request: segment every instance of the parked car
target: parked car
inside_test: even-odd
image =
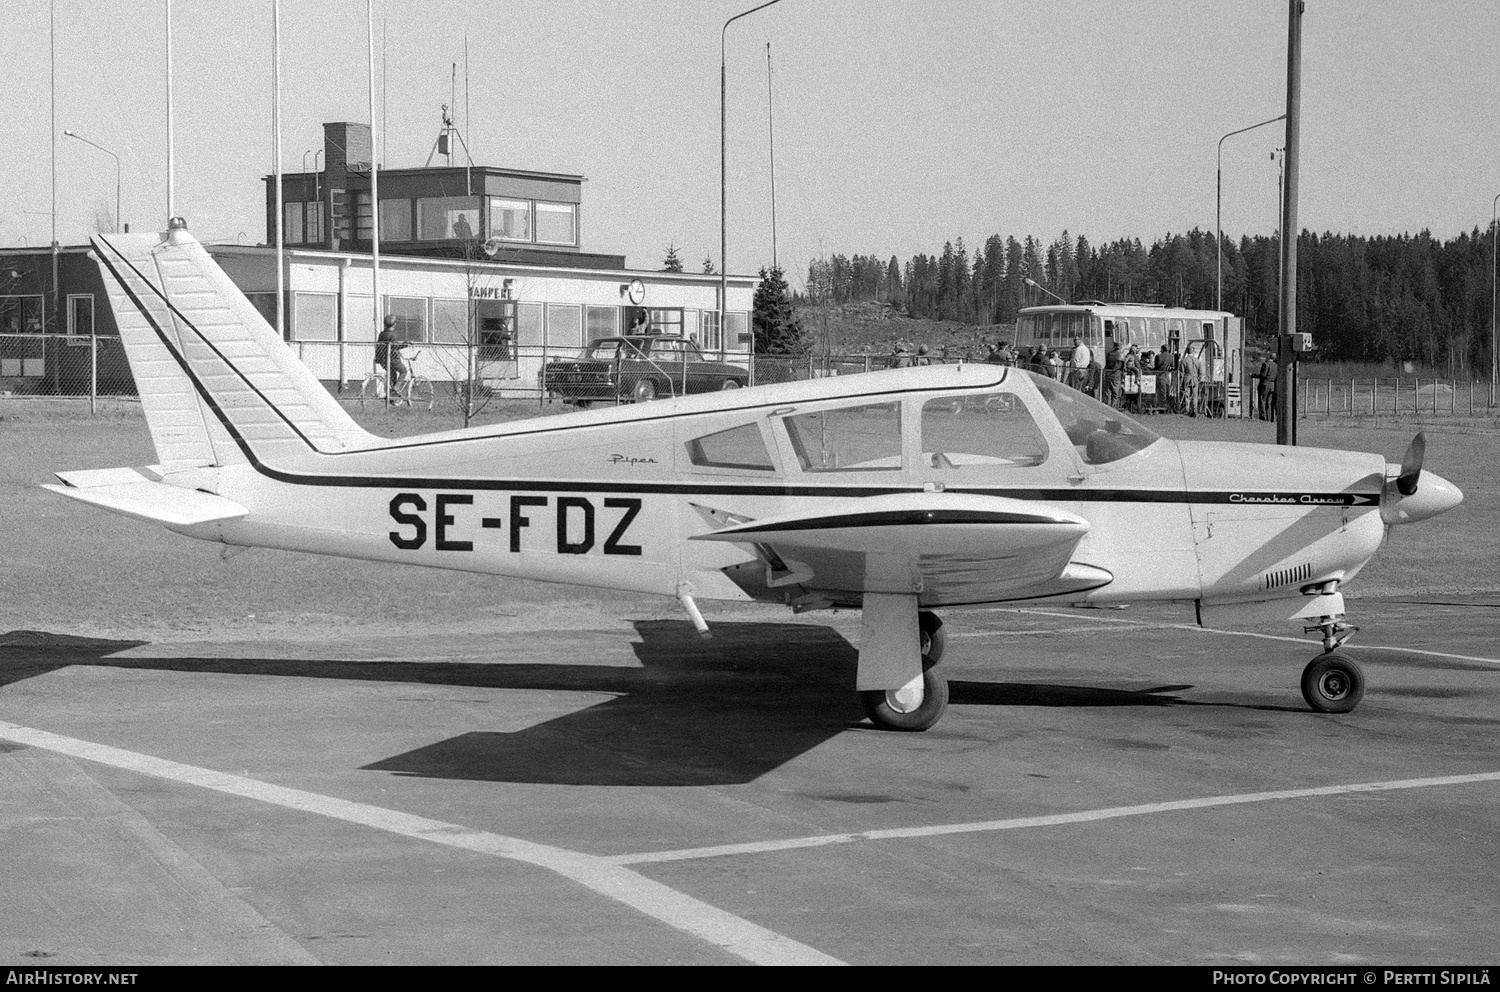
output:
[[[598,400],[612,400],[642,402],[664,397],[737,388],[748,384],[748,370],[741,366],[706,359],[692,340],[676,335],[633,335],[594,339],[580,358],[547,362],[541,373],[541,387],[546,394],[583,406]]]

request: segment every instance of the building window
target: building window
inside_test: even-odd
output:
[[[331,294],[296,292],[293,296],[292,330],[294,339],[300,341],[336,341],[338,337],[337,318],[337,295]]]
[[[517,318],[517,342],[522,346],[537,346],[542,344],[543,314],[543,303],[519,303],[516,308]]]
[[[479,348],[478,357],[481,362],[510,361],[514,356],[513,347],[517,313],[517,303],[509,300],[475,300],[472,304]]]
[[[355,192],[356,217],[357,224],[356,233],[357,240],[371,240],[373,236],[373,218],[370,194],[366,192]]]
[[[492,197],[489,201],[489,235],[503,240],[531,242],[532,238],[531,211],[531,201]]]
[[[680,336],[684,333],[683,320],[684,311],[680,309],[668,309],[654,308],[649,310],[651,333]]]
[[[539,243],[569,245],[577,245],[577,204],[537,201],[535,205],[536,225],[536,240]]]
[[[264,319],[274,333],[276,329],[276,293],[245,293],[246,299]]]
[[[582,343],[582,307],[577,305],[555,304],[546,304],[546,345],[557,347],[579,347]]]
[[[320,243],[325,240],[325,205],[320,201],[291,201],[282,203],[285,221],[283,229],[284,243],[291,244]]]
[[[719,351],[723,348],[723,344],[719,329],[719,315],[717,311],[703,311],[701,317],[702,331],[700,343],[705,350]]]
[[[478,236],[479,220],[478,200],[471,197],[435,197],[417,199],[418,237],[422,240],[471,240]]]
[[[398,340],[412,342],[426,342],[428,338],[428,300],[424,298],[411,298],[388,296],[386,300],[386,315],[394,318],[393,332]]]
[[[753,340],[749,330],[749,324],[746,313],[742,312],[725,313],[726,336],[722,346],[724,350],[735,351],[749,351]]]
[[[587,337],[590,341],[600,338],[616,336],[620,333],[620,308],[611,306],[587,306],[586,311],[586,325]]]
[[[68,335],[79,338],[86,338],[94,335],[94,311],[92,294],[81,295],[69,295],[67,301],[67,309]]]
[[[432,339],[433,343],[462,345],[468,342],[468,305],[466,300],[433,299],[433,316]]]
[[[304,242],[304,231],[303,227],[304,211],[304,206],[301,201],[283,203],[284,220],[283,231],[283,242],[290,244],[299,244]]]
[[[380,232],[382,241],[412,241],[412,201],[408,199],[387,199],[380,201]]]

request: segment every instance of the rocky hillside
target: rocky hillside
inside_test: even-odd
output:
[[[887,303],[861,302],[833,306],[799,305],[794,308],[808,339],[817,351],[835,354],[884,355],[892,353],[897,343],[903,341],[914,347],[926,344],[932,354],[971,358],[985,356],[988,342],[1013,339],[1013,325],[977,326],[955,322],[913,318]]]

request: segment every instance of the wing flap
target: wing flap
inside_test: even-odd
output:
[[[183,527],[241,518],[248,514],[248,510],[239,504],[214,494],[151,480],[133,469],[81,470],[57,474],[63,485],[46,485],[42,487],[58,494],[132,518],[178,527]]]

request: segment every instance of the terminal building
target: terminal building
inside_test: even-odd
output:
[[[372,368],[380,316],[393,316],[397,335],[413,345],[415,371],[440,384],[476,377],[502,394],[535,395],[540,368],[549,358],[575,353],[593,339],[622,333],[644,316],[654,332],[690,336],[708,357],[746,361],[753,341],[750,320],[756,278],[729,276],[720,327],[720,276],[627,268],[625,256],[584,250],[583,176],[465,165],[380,170],[373,183],[371,129],[360,123],[325,123],[322,169],[282,175],[283,337],[317,376],[336,392],[359,384]],[[0,342],[0,388],[57,393],[61,364],[68,359],[65,343],[23,340],[28,330],[82,338],[117,334],[86,246],[64,247],[54,303],[48,249],[0,250],[0,335],[17,332],[22,338]],[[208,244],[208,252],[274,327],[277,319],[276,178],[265,179],[267,232],[265,245]],[[375,299],[373,187],[379,187],[379,306]]]

